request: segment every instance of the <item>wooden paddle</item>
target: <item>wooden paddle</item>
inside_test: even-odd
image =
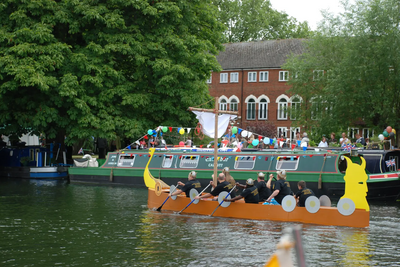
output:
[[[324,157],[324,160],[321,170],[318,182],[318,189],[322,189],[322,177],[321,179],[322,173],[326,159],[326,154]]]
[[[163,206],[167,201],[170,197],[170,195],[168,195],[168,196],[165,200],[160,207],[157,208],[157,211],[161,211],[161,210]],[[174,193],[177,188],[178,185],[178,183],[172,192],[170,192],[170,194]]]
[[[180,211],[179,210],[178,214],[182,214],[180,213],[182,212],[192,204],[196,199],[194,197],[193,200],[184,208]],[[208,184],[207,187],[202,190],[197,196],[199,196],[212,184]]]
[[[224,201],[231,193],[236,187],[236,184],[229,192],[226,196],[219,204],[215,209],[209,216],[213,216],[213,215],[217,209],[221,206]]]

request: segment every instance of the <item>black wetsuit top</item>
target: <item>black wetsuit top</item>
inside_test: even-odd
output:
[[[245,200],[245,203],[258,203],[259,201],[259,194],[258,190],[256,186],[252,186],[247,188],[242,191],[241,196],[243,196]]]
[[[306,199],[310,196],[315,196],[315,195],[311,189],[305,188],[303,189],[302,189],[296,193],[296,197],[299,197],[299,202],[298,202],[300,207],[305,207],[305,203]]]
[[[230,192],[233,187],[229,182],[225,181],[221,183],[220,183],[211,191],[211,195],[216,196],[223,191]],[[233,198],[235,197],[235,193],[234,190],[233,190],[230,195],[232,199]]]
[[[182,192],[185,192],[186,196],[186,197],[190,197],[190,190],[193,188],[197,190],[199,194],[201,191],[201,186],[200,182],[196,179],[195,179],[187,182],[182,188]]]

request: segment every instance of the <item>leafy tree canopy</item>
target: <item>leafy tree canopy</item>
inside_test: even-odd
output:
[[[113,138],[117,135],[130,137],[141,136],[149,129],[161,125],[185,125],[193,121],[194,116],[186,109],[209,100],[208,88],[205,82],[212,70],[219,71],[220,67],[215,56],[222,49],[221,40],[223,25],[216,20],[216,9],[209,0],[64,0],[57,1],[49,0],[26,1],[22,0],[3,0],[0,4],[0,124],[5,126],[2,133],[6,134],[26,131],[45,132],[50,139],[63,131],[69,138],[70,142],[90,136]]]
[[[294,17],[289,17],[286,13],[277,11],[272,8],[271,3],[267,0],[213,0],[214,5],[216,5],[220,11],[218,19],[226,26],[225,36],[226,38],[225,42],[242,42],[258,40],[282,39],[295,38],[306,38],[310,37],[312,33],[307,22],[298,22]]]
[[[289,92],[300,95],[303,99],[302,107],[298,112],[298,122],[310,129],[314,125],[319,125],[312,130],[327,133],[334,131],[339,131],[355,124],[359,128],[369,127],[377,129],[377,133],[381,133],[384,128],[388,125],[396,127],[400,126],[400,99],[399,95],[400,85],[400,19],[399,15],[400,3],[396,0],[362,0],[353,5],[346,5],[344,13],[336,16],[325,14],[324,22],[320,26],[315,37],[305,43],[306,51],[301,55],[291,57],[283,67],[291,72],[290,83],[293,87]]]

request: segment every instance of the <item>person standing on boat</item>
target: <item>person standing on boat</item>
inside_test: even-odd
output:
[[[324,137],[323,135],[322,140],[319,144],[318,147],[328,147],[328,143],[325,136]]]
[[[306,146],[307,148],[310,141],[306,132],[304,132],[303,135],[303,137],[301,141],[301,145],[300,145],[301,147]],[[305,143],[307,145],[302,145]]]
[[[364,147],[366,144],[366,143],[363,137],[358,133],[354,136],[356,136],[356,144],[359,143],[363,145]]]
[[[230,199],[226,199],[223,201],[230,202],[234,202],[243,198],[245,199],[245,203],[251,203],[258,204],[259,202],[259,195],[257,187],[254,184],[254,180],[250,178],[248,179],[247,179],[245,188],[239,196],[234,197]]]
[[[191,147],[192,147],[192,141],[190,137],[188,137],[185,145]]]
[[[223,191],[230,192],[233,187],[230,183],[225,180],[225,175],[222,173],[221,172],[218,176],[218,184],[215,186],[214,190],[211,191],[211,193],[208,193],[201,196],[196,196],[195,199],[199,199],[212,197],[219,196],[217,195]],[[231,193],[231,198],[235,197],[235,194],[234,189]],[[213,183],[211,180],[210,184],[214,187]]]
[[[306,187],[306,182],[302,180],[298,182],[298,187],[299,191],[296,193],[295,197],[297,201],[298,206],[303,207],[305,207],[305,203],[306,199],[310,196],[315,196],[314,192]]]
[[[200,194],[201,190],[201,186],[200,182],[196,179],[196,173],[197,172],[193,171],[189,173],[188,178],[188,182],[185,184],[180,181],[178,182],[178,186],[182,186],[182,188],[175,191],[171,194],[170,192],[170,196],[178,195],[182,193],[183,191],[186,195],[186,197],[190,197],[190,195],[189,194],[191,189],[196,189]]]
[[[104,159],[106,154],[107,143],[107,139],[105,138],[98,138],[97,141],[97,146],[99,150],[99,159]]]
[[[349,144],[350,142],[348,138],[347,137],[345,132],[342,133],[342,138],[340,138],[339,143],[340,141],[340,145],[345,144]]]
[[[274,186],[274,190],[271,195],[266,201],[269,202],[274,198],[280,205],[283,199],[286,195],[293,195],[292,191],[291,191],[289,182],[286,181],[286,172],[287,171],[283,170],[277,172],[277,176],[278,180],[276,182]],[[270,179],[268,183],[270,184],[272,174],[271,173],[270,178]]]
[[[333,131],[330,136],[331,138],[329,141],[329,143],[337,143],[337,141],[335,137],[336,135]]]

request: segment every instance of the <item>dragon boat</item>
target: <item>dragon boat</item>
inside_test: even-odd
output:
[[[264,150],[249,150],[237,152],[229,148],[218,150],[217,167],[219,172],[226,167],[230,168],[230,173],[236,181],[243,183],[249,178],[256,178],[258,172],[264,172],[267,177],[279,170],[285,170],[293,192],[297,192],[297,181],[305,180],[308,188],[312,189],[317,196],[326,195],[333,199],[338,199],[344,194],[345,186],[344,176],[347,168],[347,162],[343,157],[348,157],[353,163],[360,163],[361,155],[366,161],[366,168],[368,189],[367,200],[396,199],[400,197],[400,171],[398,167],[400,155],[400,150],[360,150],[344,151],[309,149],[307,151],[299,150],[268,149]],[[106,159],[100,160],[97,168],[87,164],[82,167],[70,167],[68,171],[71,183],[95,183],[144,186],[143,177],[143,172],[150,156],[152,159],[147,169],[157,178],[169,184],[175,184],[179,181],[186,181],[189,171],[195,170],[199,180],[204,188],[210,181],[214,166],[214,149],[204,149],[188,147],[156,148],[151,156],[148,150],[124,150],[117,152],[109,152]],[[386,165],[388,161],[395,162],[390,166]],[[91,158],[87,154],[85,158]]]
[[[369,206],[366,198],[366,194],[368,190],[366,182],[368,177],[365,171],[366,163],[364,159],[360,156],[360,164],[354,163],[347,157],[343,157],[348,166],[344,177],[345,183],[345,193],[338,202],[337,207],[323,206],[318,198],[314,197],[309,197],[306,202],[306,207],[297,207],[293,196],[286,196],[283,200],[281,205],[265,205],[265,203],[254,204],[244,203],[243,201],[229,202],[224,202],[223,199],[230,196],[222,191],[217,202],[210,199],[198,200],[194,198],[198,193],[193,188],[190,194],[190,199],[184,194],[172,197],[169,196],[169,192],[174,190],[174,186],[168,186],[164,181],[154,178],[148,167],[153,157],[154,150],[150,150],[150,157],[143,174],[144,182],[148,188],[148,208],[160,210],[160,209],[182,213],[244,219],[259,220],[265,220],[303,223],[325,225],[356,227],[369,227]]]

